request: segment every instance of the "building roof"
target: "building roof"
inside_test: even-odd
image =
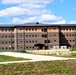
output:
[[[27,26],[32,27],[30,26],[34,27],[34,26],[38,27],[47,26],[47,27],[52,26],[67,26],[65,27],[69,26],[73,26],[76,27],[76,24],[46,24],[35,22],[37,23],[31,23],[19,24],[2,24],[0,25],[1,29],[3,27],[11,27],[9,28],[14,27],[21,27],[22,26],[29,27]]]

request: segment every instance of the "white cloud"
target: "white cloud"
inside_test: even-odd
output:
[[[59,21],[51,23],[53,24],[65,24],[66,22],[66,20],[61,20]]]
[[[29,9],[27,9],[16,7],[10,7],[12,8],[8,8],[0,11],[0,17],[6,17],[13,16],[24,15],[24,13],[29,11]]]
[[[60,0],[61,3],[65,2],[63,1],[65,0]]]
[[[53,0],[2,0],[1,3],[4,4],[14,4],[27,3],[44,3],[45,4],[53,2]]]
[[[35,22],[46,23],[57,24],[61,24],[59,23],[64,24],[67,22],[61,17],[59,17],[52,14],[42,14],[39,16],[34,16],[24,19],[17,18],[13,18],[12,23],[22,23]]]
[[[42,22],[43,21],[57,21],[62,19],[62,17],[58,17],[52,14],[42,14],[40,18]]]
[[[74,10],[76,10],[76,8],[71,8]]]
[[[70,21],[70,24],[76,24],[76,21]]]
[[[2,0],[1,3],[4,4],[16,4],[11,7],[1,10],[0,11],[0,17],[11,17],[12,19],[12,23],[22,23],[33,22],[37,22],[37,21],[41,23],[48,23],[57,24],[55,23],[59,24],[62,23],[63,24],[67,22],[60,16],[57,16],[52,13],[51,10],[47,9],[46,8],[47,4],[53,2],[53,0]],[[62,1],[64,0],[60,0]]]

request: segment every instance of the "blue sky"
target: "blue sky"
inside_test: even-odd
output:
[[[37,22],[49,24],[76,24],[76,0],[0,0],[0,24],[16,24],[29,23],[33,23]]]

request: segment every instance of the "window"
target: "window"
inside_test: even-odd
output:
[[[25,36],[28,37],[28,35]]]
[[[6,38],[8,37],[6,36],[5,36]]]
[[[22,30],[22,28],[19,29]]]
[[[14,43],[14,41],[11,42]]]
[[[7,40],[5,43],[7,44]]]
[[[22,42],[21,40],[20,42]]]
[[[35,42],[37,43],[37,39]]]
[[[56,36],[56,34],[53,35]]]
[[[2,31],[3,33],[4,29],[2,29]]]
[[[4,36],[1,37],[4,38]]]
[[[26,27],[26,31],[28,31],[28,29]]]
[[[37,31],[37,28],[35,28],[35,31]]]
[[[31,36],[34,37],[34,35]]]
[[[14,29],[11,30],[14,31]]]
[[[10,39],[10,34],[9,37]]]
[[[14,35],[11,36],[14,37]]]
[[[6,48],[7,50],[7,47]]]
[[[31,37],[31,35],[28,36]]]
[[[31,42],[34,43],[34,41]]]
[[[29,31],[31,31],[31,28],[29,28]]]
[[[56,40],[53,41],[56,42]]]
[[[37,35],[34,36],[37,37]]]
[[[25,42],[28,43],[28,41]]]
[[[19,36],[22,37],[22,35]]]
[[[34,31],[34,28],[32,28],[32,31]]]
[[[11,48],[14,49],[14,47]]]
[[[4,42],[2,40],[2,44],[4,44]]]
[[[53,29],[56,30],[56,28]]]
[[[31,41],[28,42],[31,43]]]
[[[4,30],[7,32],[7,29]]]

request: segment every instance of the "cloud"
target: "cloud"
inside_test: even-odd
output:
[[[63,1],[65,0],[60,0],[61,3],[65,2]]]
[[[4,4],[15,4],[28,3],[40,3],[47,4],[53,2],[53,0],[2,0],[1,3]]]
[[[57,24],[55,23],[59,24],[62,23],[60,24],[65,24],[67,22],[61,17],[59,17],[52,14],[42,14],[39,16],[33,16],[25,19],[15,18],[12,19],[12,23],[22,23],[35,22],[46,23]]]
[[[76,24],[76,21],[70,21],[70,24]]]
[[[76,8],[71,8],[74,10],[76,10]]]
[[[59,20],[61,21],[54,22],[51,24],[66,24],[66,20]]]
[[[51,3],[54,1],[52,0],[2,0],[1,3],[4,4],[13,4],[15,5],[11,5],[13,6],[2,10],[0,10],[0,17],[5,17],[9,18],[10,16],[11,22],[12,23],[18,23],[16,24],[20,23],[35,22],[46,23],[50,23],[55,24],[53,23],[57,24],[55,23],[59,24],[62,23],[63,24],[67,22],[60,16],[57,16],[52,13],[51,10],[47,9],[46,8],[47,4]],[[60,0],[62,1],[64,0]]]

